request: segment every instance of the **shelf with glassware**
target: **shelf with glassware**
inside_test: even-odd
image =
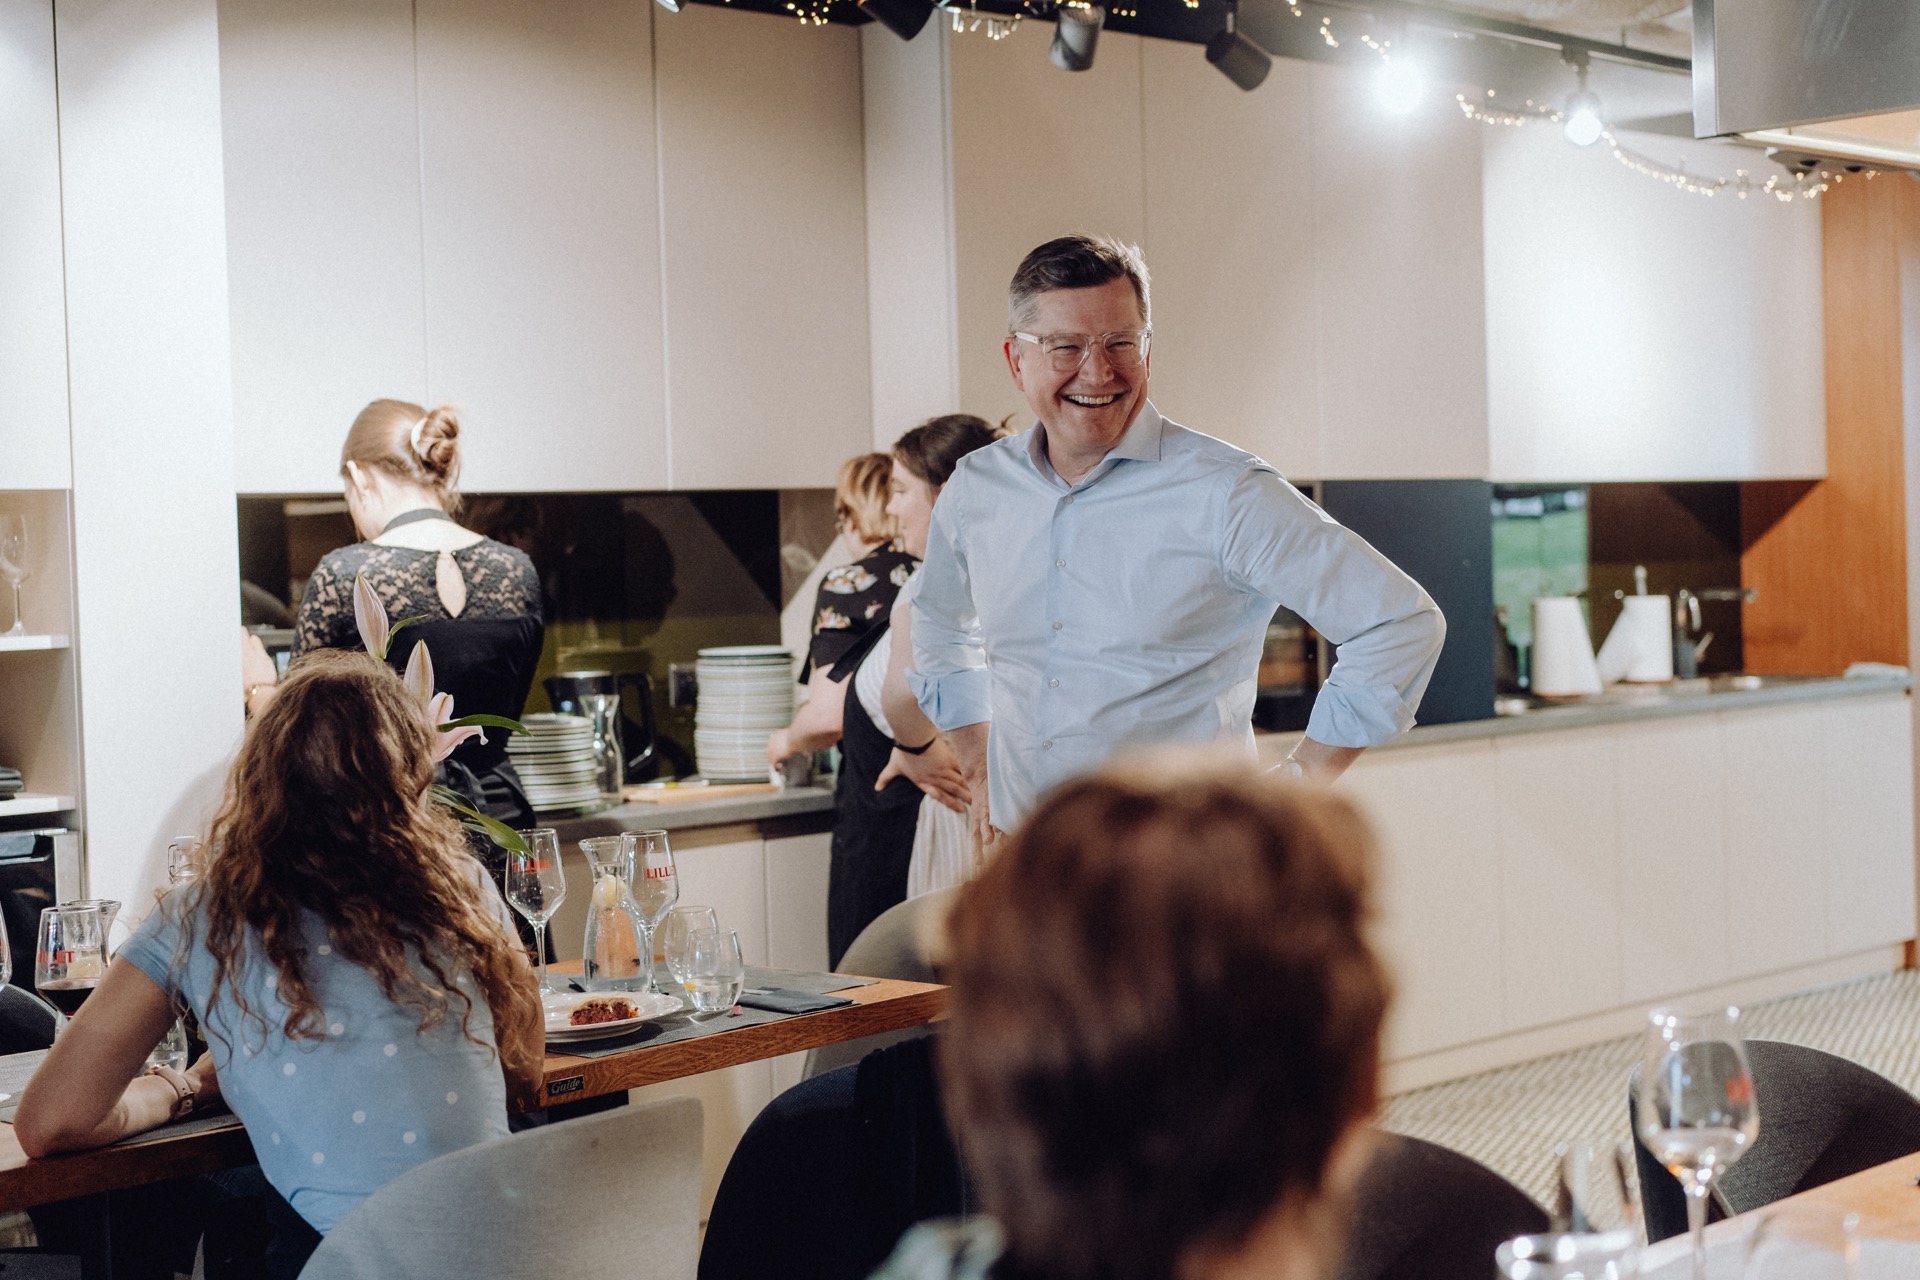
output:
[[[20,771],[20,791],[0,800],[0,830],[45,824],[49,819],[77,828],[80,774],[78,685],[72,640],[73,610],[70,547],[70,494],[64,490],[0,490],[0,767]]]

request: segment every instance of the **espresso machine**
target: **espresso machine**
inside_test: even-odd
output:
[[[555,713],[583,716],[592,723],[597,780],[602,793],[617,799],[624,784],[639,780],[654,762],[659,743],[650,678],[645,674],[585,670],[561,672],[542,681]],[[634,689],[641,717],[638,725],[622,712],[622,691],[630,687]]]

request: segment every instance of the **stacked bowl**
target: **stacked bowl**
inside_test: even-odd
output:
[[[770,733],[787,725],[793,714],[793,672],[791,651],[781,646],[759,645],[700,649],[695,663],[699,690],[695,728],[695,755],[700,774],[711,781],[764,781],[770,773],[765,750]]]
[[[531,713],[520,718],[529,733],[510,737],[507,746],[508,755],[520,778],[529,803],[538,811],[577,809],[595,804],[601,799],[597,784],[591,720],[585,717],[550,713]]]

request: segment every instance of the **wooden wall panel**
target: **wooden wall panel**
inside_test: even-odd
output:
[[[1920,184],[1892,177],[1841,184],[1822,199],[1827,381],[1827,479],[1816,482],[1767,482],[1742,486],[1743,583],[1758,593],[1742,617],[1748,671],[1838,674],[1854,661],[1909,662],[1908,589],[1903,384],[1910,371],[1920,377],[1920,325],[1902,324],[1917,284],[1903,281],[1903,266],[1920,256]]]

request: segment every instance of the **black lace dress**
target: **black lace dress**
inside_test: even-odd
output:
[[[416,642],[425,642],[433,661],[437,690],[453,695],[455,715],[486,713],[518,718],[522,712],[542,648],[544,629],[539,579],[531,560],[521,551],[489,538],[450,553],[467,586],[466,606],[457,617],[449,614],[438,596],[435,551],[362,542],[327,553],[316,569],[301,600],[295,628],[294,657],[317,648],[360,648],[352,601],[355,576],[364,575],[394,621],[419,615],[423,618],[396,635],[387,659],[396,670],[403,670]],[[447,782],[471,796],[485,813],[517,828],[534,826],[534,815],[506,753],[506,732],[490,729],[484,738],[464,741],[447,761]]]

